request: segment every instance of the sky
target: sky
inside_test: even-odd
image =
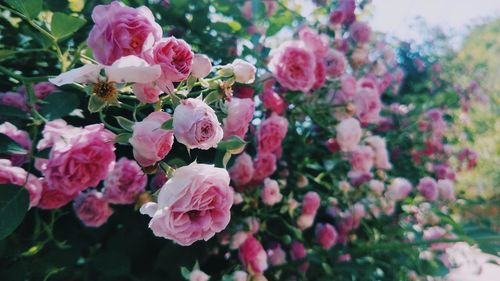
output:
[[[486,17],[500,17],[500,0],[372,0],[373,8],[373,15],[370,20],[372,28],[376,30],[391,34],[401,39],[406,40],[412,39],[417,40],[422,36],[417,29],[411,26],[415,23],[415,17],[421,17],[432,26],[440,26],[448,33],[459,37],[465,35],[468,26],[475,23],[479,23]]]

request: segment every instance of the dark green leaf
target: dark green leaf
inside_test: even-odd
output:
[[[62,117],[66,116],[70,113],[75,109],[79,107],[80,103],[80,100],[77,94],[72,93],[58,92],[50,95],[44,99],[45,103],[41,106],[40,113],[46,118],[50,120],[58,119]]]
[[[125,145],[129,144],[129,140],[132,135],[133,134],[127,133],[122,133],[116,136],[115,142],[119,144]]]
[[[161,127],[162,129],[167,130],[171,130],[173,127],[173,118],[170,118],[170,119],[163,123]]]
[[[123,276],[129,274],[130,270],[130,258],[125,255],[113,252],[105,252],[99,254],[94,258],[92,262],[96,269],[102,273],[111,276]]]
[[[25,154],[28,152],[23,148],[16,142],[6,135],[1,133],[0,134],[0,153],[9,154]]]
[[[66,37],[72,34],[82,27],[86,22],[86,20],[79,18],[71,16],[59,12],[55,12],[52,17],[51,28],[52,35],[58,39]]]
[[[0,239],[4,239],[14,231],[19,225],[22,221],[28,209],[29,205],[29,192],[24,187],[13,185],[7,184],[9,185],[0,185]]]
[[[29,119],[29,114],[17,108],[9,106],[4,105],[0,105],[0,115],[3,116],[13,117],[26,120],[27,119]]]
[[[6,0],[6,1],[10,6],[29,18],[32,19],[36,18],[40,12],[42,8],[42,0]]]
[[[11,56],[15,54],[16,52],[15,50],[11,50],[3,49],[4,50],[0,50],[0,60]]]
[[[117,116],[115,117],[119,125],[124,129],[128,131],[133,131],[132,126],[133,128],[134,122],[130,120],[120,116]]]

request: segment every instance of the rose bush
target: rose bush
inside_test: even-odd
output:
[[[473,169],[474,151],[459,149],[454,117],[460,109],[459,99],[475,99],[474,93],[458,91],[442,72],[434,56],[411,48],[407,43],[391,47],[361,19],[364,0],[358,7],[353,0],[328,1],[313,5],[317,18],[305,19],[294,8],[277,1],[222,1],[188,3],[184,1],[133,1],[99,4],[94,1],[10,1],[0,5],[5,17],[1,22],[7,34],[1,37],[0,71],[7,79],[0,80],[0,156],[0,217],[4,227],[0,230],[1,280],[70,280],[308,280],[410,280],[446,274],[449,265],[446,249],[457,241],[472,240],[454,219],[455,212],[464,198],[454,191],[458,161],[466,161]],[[289,38],[282,39],[279,30],[288,30]]]

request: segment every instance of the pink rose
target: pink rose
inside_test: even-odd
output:
[[[261,192],[261,197],[264,204],[271,206],[281,201],[283,197],[283,196],[280,192],[280,188],[277,181],[267,178],[264,181],[264,187]]]
[[[20,130],[14,125],[8,122],[3,122],[5,123],[0,124],[0,132],[8,137],[14,141],[27,151],[29,151],[32,145],[31,140],[27,132]],[[6,155],[2,157],[8,156],[6,157],[11,161],[14,166],[19,166],[29,160],[26,154],[13,154],[9,155]]]
[[[72,135],[63,133],[59,139],[49,139],[54,136],[50,131],[53,129],[48,125],[47,131],[43,131],[45,143],[52,141],[53,145],[50,151],[49,160],[40,160],[38,167],[44,175],[50,189],[55,189],[69,196],[75,196],[80,192],[90,187],[94,187],[107,176],[111,164],[115,161],[114,146],[115,135],[111,132],[105,129],[103,124],[90,125],[83,128],[76,128],[68,126]],[[65,122],[55,122],[63,124]]]
[[[141,122],[136,122],[133,126],[133,133],[129,141],[133,148],[134,157],[142,167],[150,166],[161,160],[170,152],[173,142],[173,130],[166,130],[161,128],[162,124],[169,120],[171,118],[169,114],[165,112],[157,111],[150,114]]]
[[[221,127],[214,110],[201,100],[191,98],[184,100],[175,108],[173,116],[173,127],[175,138],[189,149],[197,148],[207,150],[213,147],[216,147],[223,137],[223,130]]]
[[[367,138],[366,137],[365,141],[373,150],[375,152],[375,156],[374,163],[376,168],[381,169],[391,169],[392,165],[389,161],[388,151],[387,151],[385,139],[382,138],[378,136],[371,136]]]
[[[260,242],[252,236],[249,236],[245,241],[239,248],[239,257],[245,269],[252,273],[262,273],[268,268],[267,257],[266,253]]]
[[[198,269],[196,269],[191,272],[189,276],[189,281],[208,281],[210,278],[211,277],[202,271]]]
[[[407,180],[403,178],[395,178],[388,187],[386,192],[385,194],[387,198],[398,201],[403,199],[406,198],[413,188],[410,182]]]
[[[282,115],[286,109],[287,105],[283,98],[278,94],[270,88],[266,89],[264,89],[262,93],[258,96],[262,101],[264,108],[265,108],[274,112],[280,115]]]
[[[306,258],[307,254],[306,250],[303,244],[297,241],[293,241],[291,245],[291,249],[290,254],[292,260],[298,260]],[[299,266],[299,270],[303,272],[306,272],[309,266],[309,262],[305,262],[300,265]]]
[[[267,254],[269,262],[271,265],[276,266],[281,265],[286,263],[286,254],[284,250],[282,249],[281,245],[276,243],[273,247],[271,247],[267,250]]]
[[[12,164],[9,160],[5,159],[0,159],[0,184],[11,184],[20,186],[24,186],[28,190],[30,199],[29,208],[34,207],[38,205],[41,197],[42,189],[42,184],[40,180],[33,175],[26,172],[23,168],[12,166]]]
[[[325,249],[327,250],[329,249],[336,244],[338,236],[338,234],[335,228],[330,224],[326,223],[327,224],[323,224],[319,223],[316,227],[315,231],[316,239],[321,246]]]
[[[319,194],[313,191],[308,191],[305,195],[302,202],[302,214],[313,215],[315,215],[320,206],[320,199]]]
[[[253,164],[254,168],[253,179],[251,179],[257,183],[258,183],[262,182],[265,178],[271,175],[275,172],[276,168],[276,156],[272,153],[263,152],[259,152],[254,160]]]
[[[233,97],[230,101],[226,103],[227,109],[227,117],[223,120],[224,140],[232,136],[237,136],[244,140],[250,121],[252,120],[255,109],[255,105],[252,99],[242,99]]]
[[[144,56],[147,62],[152,65],[159,65],[161,68],[162,74],[158,82],[161,89],[166,92],[174,90],[172,82],[179,82],[186,79],[191,72],[194,55],[189,44],[184,41],[184,40],[173,37],[167,37],[169,38],[164,38],[155,43],[155,44],[151,49],[147,50]]]
[[[358,43],[363,44],[363,43],[367,43],[370,39],[371,35],[371,30],[369,26],[365,23],[356,21],[358,22],[355,22],[350,26],[349,31],[351,38]]]
[[[337,133],[336,139],[337,143],[342,151],[347,152],[354,150],[357,146],[361,138],[362,132],[361,127],[359,121],[353,118],[347,118],[340,122],[336,127]]]
[[[382,105],[378,92],[378,90],[364,87],[359,89],[354,97],[354,101],[356,112],[362,124],[375,123],[379,121],[380,117],[380,113]]]
[[[425,177],[420,179],[419,183],[417,186],[417,188],[425,199],[429,201],[433,201],[437,200],[439,194],[438,191],[438,187],[436,182],[433,178],[427,177]]]
[[[23,111],[29,111],[29,108],[27,104],[25,96],[23,94],[15,92],[8,92],[4,93],[0,93],[0,104],[17,108]]]
[[[315,82],[313,86],[312,85],[312,89],[317,89],[323,86],[326,80],[327,65],[326,65],[324,61],[317,59],[316,62],[316,67],[314,72],[315,78]]]
[[[329,49],[324,59],[325,59],[326,63],[326,74],[331,77],[334,78],[341,76],[345,71],[345,69],[347,65],[347,61],[344,54],[338,51],[333,49]]]
[[[154,17],[150,10],[146,7],[133,8],[127,7],[116,1],[106,5],[99,5],[95,7],[92,13],[92,18],[95,24],[89,34],[87,42],[88,46],[93,49],[94,58],[99,62],[106,65],[110,65],[115,61],[121,57],[129,55],[141,55],[143,51],[151,47],[153,43],[161,38],[162,34],[162,29],[155,21]]]
[[[271,54],[272,56],[269,67],[274,76],[281,85],[291,90],[307,92],[312,88],[316,81],[315,75],[310,75],[315,72],[316,64],[316,60],[314,55],[312,52],[305,48],[304,43],[297,41],[292,41],[283,44]]]
[[[251,181],[254,173],[254,168],[252,160],[250,156],[246,153],[243,153],[237,157],[232,167],[228,171],[231,179],[237,187],[241,187],[245,185]]]
[[[134,203],[136,198],[140,193],[144,192],[147,180],[146,176],[140,167],[136,162],[123,157],[115,164],[115,165],[104,181],[104,195],[109,202],[115,204],[130,204]]]
[[[229,175],[225,169],[215,167],[211,165],[194,163],[177,169],[173,175],[161,189],[158,198],[158,203],[149,202],[141,207],[141,213],[150,215],[152,218],[149,225],[155,235],[173,240],[180,245],[187,246],[199,240],[208,240],[227,226],[230,220],[230,209],[233,203],[233,191],[229,184]]]
[[[281,145],[281,143],[285,137],[288,129],[288,123],[287,119],[278,115],[274,113],[272,115],[263,121],[261,123],[256,135],[257,135],[258,142],[259,152],[272,152],[278,149]]]
[[[452,181],[448,179],[441,179],[437,181],[437,186],[439,193],[439,195],[441,199],[454,201],[456,199],[454,190],[454,186]]]
[[[344,14],[343,10],[339,9],[336,9],[331,12],[329,16],[329,21],[330,25],[335,26],[336,26],[342,23],[345,17]]]
[[[382,195],[383,191],[385,190],[385,186],[383,182],[378,180],[370,180],[369,185],[370,191],[377,195]]]
[[[230,65],[232,67],[234,75],[235,81],[239,83],[245,84],[249,84],[253,83],[255,79],[256,69],[253,65],[243,60],[239,59],[235,59]]]
[[[193,59],[192,68],[192,73],[191,71],[192,76],[196,77],[197,78],[203,78],[209,75],[212,69],[212,65],[210,60],[206,55],[200,54],[195,54]]]
[[[43,99],[45,98],[56,91],[57,89],[52,83],[48,82],[41,82],[33,84],[33,88],[35,95],[38,99]],[[18,92],[25,96],[27,96],[26,90],[25,86],[21,86],[18,90]]]
[[[329,44],[327,36],[323,34],[319,34],[313,29],[309,27],[302,27],[299,32],[299,39],[304,42],[306,48],[312,51],[317,58],[323,57],[326,53],[328,49],[328,44]]]
[[[346,74],[341,77],[341,88],[342,92],[344,92],[347,98],[346,100],[349,100],[353,98],[356,93],[357,87],[357,82],[354,76]]]
[[[88,192],[80,194],[75,200],[73,205],[75,212],[77,216],[86,226],[91,227],[98,227],[102,225],[107,222],[108,218],[112,215],[113,211],[110,207],[107,200],[102,193],[94,190]]]
[[[41,151],[53,146],[63,140],[63,144],[68,143],[71,139],[80,134],[82,129],[68,125],[65,120],[60,119],[50,121],[46,123],[44,128],[42,132],[43,137],[38,143],[36,148]]]
[[[50,187],[46,179],[42,179],[42,188],[43,186],[41,197],[37,207],[43,209],[57,209],[62,207],[67,204],[79,194],[73,195],[69,195],[60,190],[51,188]]]
[[[135,83],[132,87],[133,91],[136,96],[138,100],[144,103],[155,103],[159,101],[159,97],[161,93],[161,89],[151,84],[137,83]]]

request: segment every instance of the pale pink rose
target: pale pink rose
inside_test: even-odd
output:
[[[189,281],[208,281],[210,278],[211,277],[202,271],[198,269],[196,269],[191,272],[189,276]]]
[[[386,192],[385,194],[387,198],[397,201],[401,200],[407,197],[410,192],[411,192],[413,188],[410,182],[407,180],[403,178],[395,178],[388,187]]]
[[[249,236],[245,241],[239,248],[239,257],[242,263],[244,268],[253,273],[262,273],[268,268],[267,257],[266,253],[260,242],[252,236]]]
[[[255,234],[259,232],[260,228],[260,222],[258,218],[254,217],[249,217],[245,218],[245,223],[247,224],[248,230],[250,234]]]
[[[315,72],[316,64],[316,60],[314,54],[309,50],[305,48],[304,43],[297,41],[292,41],[283,44],[271,53],[272,58],[269,64],[269,67],[274,76],[282,86],[291,90],[307,92],[312,88],[316,81],[315,75],[310,75]]]
[[[357,115],[362,124],[375,123],[379,121],[380,117],[380,113],[382,106],[382,104],[377,90],[369,88],[364,87],[359,89],[354,97],[354,102],[356,110]]]
[[[175,138],[189,149],[197,148],[207,150],[215,146],[222,140],[223,132],[214,110],[201,100],[191,98],[184,100],[175,108],[173,116],[173,127]]]
[[[314,223],[314,219],[315,221],[316,214],[301,214],[297,219],[296,223],[298,228],[303,231],[304,230],[310,228]]]
[[[238,249],[246,240],[249,236],[250,234],[244,231],[238,231],[231,237],[230,248],[231,249]]]
[[[45,177],[49,189],[55,189],[71,197],[88,188],[97,186],[108,174],[110,166],[115,161],[114,144],[115,134],[105,129],[103,124],[95,124],[80,128],[76,128],[69,126],[69,131],[72,135],[62,133],[62,138],[50,139],[54,136],[50,131],[53,128],[47,128],[49,131],[44,132],[44,138],[49,138],[45,143],[49,142],[53,143],[48,160],[42,161],[38,167]],[[56,122],[56,124],[64,124],[64,122]]]
[[[250,121],[252,120],[255,109],[255,105],[252,99],[242,99],[234,97],[230,101],[226,103],[227,111],[227,117],[223,119],[224,140],[232,136],[237,136],[244,140]]]
[[[270,247],[267,251],[268,260],[271,265],[276,266],[281,265],[286,263],[286,254],[284,250],[282,249],[281,245],[276,243],[273,247]]]
[[[263,121],[262,121],[256,135],[258,140],[259,152],[273,152],[281,146],[281,143],[285,137],[288,129],[288,123],[287,119],[278,115],[274,113]]]
[[[266,109],[270,110],[280,115],[282,115],[286,109],[287,105],[283,98],[278,94],[270,88],[266,89],[264,89],[262,93],[258,96],[262,101],[263,105]]]
[[[426,240],[436,240],[442,238],[446,235],[447,231],[443,228],[439,226],[432,226],[434,227],[430,227],[424,230],[423,235],[423,239]]]
[[[158,40],[151,49],[147,50],[144,56],[147,62],[152,65],[160,65],[162,73],[158,81],[158,86],[164,91],[168,92],[173,90],[173,82],[179,82],[186,79],[191,72],[194,55],[189,44],[184,41],[184,40],[173,37],[169,37]]]
[[[155,103],[159,101],[159,97],[162,91],[157,87],[151,84],[135,83],[132,88],[134,93],[138,100],[144,103]]]
[[[2,104],[8,106],[17,108],[23,111],[29,111],[29,108],[24,95],[20,93],[14,92],[7,92],[5,93],[1,93],[0,96],[0,104]]]
[[[235,193],[234,196],[233,205],[238,205],[242,203],[243,203],[244,200],[242,194],[240,193]]]
[[[150,166],[161,160],[170,152],[173,142],[173,130],[166,130],[161,128],[162,124],[169,120],[172,117],[166,112],[157,111],[150,114],[140,122],[136,122],[133,126],[133,133],[129,141],[133,148],[134,157],[141,166]]]
[[[307,254],[306,250],[303,244],[297,241],[293,241],[291,245],[291,249],[290,254],[292,260],[300,260],[304,258],[306,258]],[[309,262],[305,262],[300,265],[299,266],[299,270],[303,272],[306,272],[309,266]]]
[[[67,143],[74,137],[80,134],[82,129],[68,125],[65,120],[60,119],[50,121],[46,123],[44,128],[42,132],[43,138],[38,142],[37,147],[38,150],[43,150],[53,146],[57,143],[61,141]]]
[[[374,163],[376,168],[381,169],[391,169],[392,167],[391,163],[389,161],[388,151],[387,151],[385,139],[382,138],[378,136],[371,136],[367,138],[366,137],[365,141],[373,150],[375,154],[375,156]]]
[[[235,59],[230,65],[232,68],[234,75],[235,81],[239,83],[245,84],[249,84],[253,83],[255,79],[256,69],[253,65],[243,60],[239,59]]]
[[[243,153],[237,157],[232,167],[228,171],[231,179],[237,187],[241,187],[245,185],[251,181],[253,177],[254,172],[254,168],[252,160],[250,156],[246,153]]]
[[[277,181],[267,178],[264,181],[264,187],[261,192],[261,197],[264,204],[271,206],[275,204],[280,202],[284,196],[280,193],[280,189]]]
[[[273,174],[276,170],[276,158],[274,154],[272,153],[259,152],[254,160],[253,164],[254,168],[254,171],[252,180],[258,183],[262,182],[265,178]]]
[[[304,42],[306,48],[312,51],[317,58],[322,58],[326,53],[328,49],[328,44],[329,44],[327,35],[322,34],[318,34],[315,30],[311,28],[306,26],[306,27],[301,28],[298,34],[300,40]]]
[[[350,26],[349,31],[351,38],[358,43],[363,44],[363,43],[367,43],[370,39],[371,35],[371,29],[366,23],[357,21],[358,22],[355,22]]]
[[[32,143],[28,133],[24,131],[20,130],[14,125],[8,122],[3,122],[5,123],[0,124],[0,132],[8,137],[14,141],[18,144],[24,149],[28,152],[31,149]],[[11,160],[12,164],[16,166],[22,165],[24,163],[28,160],[27,153],[23,154],[18,154],[2,155],[10,160]]]
[[[140,193],[144,192],[147,181],[147,177],[146,176],[140,167],[136,162],[123,157],[115,164],[115,165],[104,181],[104,194],[108,201],[113,204],[130,204],[134,203],[136,198]]]
[[[425,178],[421,178],[417,186],[417,188],[424,198],[429,201],[433,201],[437,200],[439,194],[438,191],[438,186],[436,182],[433,178],[429,177],[423,177]]]
[[[158,203],[149,202],[141,207],[141,213],[150,215],[152,218],[149,225],[155,235],[173,240],[180,245],[187,246],[199,240],[208,240],[227,226],[230,220],[230,209],[233,203],[233,190],[229,185],[229,175],[225,169],[215,167],[211,165],[194,163],[177,169],[173,175],[161,189],[158,198]]]
[[[99,5],[95,7],[92,13],[92,18],[95,24],[89,34],[87,42],[88,46],[93,49],[94,58],[99,62],[106,65],[110,65],[121,57],[129,55],[139,55],[146,49],[150,48],[153,43],[161,38],[162,34],[162,29],[155,21],[154,17],[150,10],[146,7],[133,8],[127,7],[116,1],[106,5]]]
[[[80,194],[75,200],[73,205],[75,212],[77,216],[86,226],[91,227],[98,227],[102,225],[107,222],[108,218],[112,215],[113,211],[110,207],[107,200],[102,193],[94,190],[88,192]]]
[[[341,76],[345,71],[345,69],[347,65],[347,61],[344,54],[338,51],[333,49],[329,49],[325,56],[324,60],[326,61],[326,74],[331,77],[334,78]]]
[[[320,206],[321,201],[319,196],[317,192],[312,191],[308,191],[305,195],[302,202],[302,214],[313,215],[315,215]]]
[[[347,152],[351,151],[358,146],[362,133],[361,127],[359,121],[353,118],[347,118],[338,124],[336,128],[337,134],[336,139],[337,143],[342,151]]]
[[[450,200],[454,201],[456,199],[454,190],[454,186],[452,181],[448,179],[440,179],[442,180],[438,180],[437,185],[439,193],[440,198],[446,200]]]
[[[336,244],[338,236],[338,234],[335,228],[330,224],[326,223],[327,224],[321,224],[321,223],[316,226],[315,233],[317,242],[325,249],[327,250],[329,249]]]
[[[78,194],[73,195],[69,195],[58,189],[54,189],[49,186],[48,182],[44,179],[42,182],[42,188],[43,186],[41,197],[37,207],[43,209],[57,209],[62,207],[67,204],[75,198]]]
[[[12,166],[12,164],[9,160],[5,159],[0,159],[0,184],[14,184],[12,185],[24,186],[28,190],[30,199],[29,200],[29,209],[38,205],[41,197],[42,189],[42,184],[40,180],[33,175],[26,172],[23,168]]]
[[[385,187],[384,183],[378,180],[370,180],[369,185],[370,190],[375,194],[380,195],[382,195],[385,189]]]
[[[209,75],[212,69],[212,64],[210,60],[207,55],[201,54],[195,54],[193,59],[191,75],[197,78],[203,78]]]
[[[356,93],[357,87],[357,82],[354,76],[346,74],[341,77],[341,89],[344,94],[345,92],[346,98],[347,96],[346,100],[349,100],[353,98]]]
[[[366,47],[356,47],[351,54],[351,61],[353,66],[356,67],[364,65],[368,63],[369,61],[369,49]]]
[[[248,278],[248,274],[244,271],[237,271],[233,273],[233,281],[247,281]]]

